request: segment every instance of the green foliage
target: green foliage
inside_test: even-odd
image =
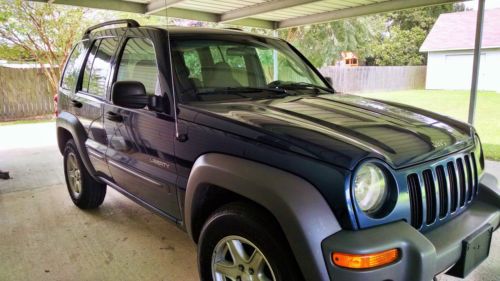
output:
[[[463,10],[464,6],[460,4],[446,4],[382,14],[335,21],[329,23],[298,27],[280,31],[279,36],[290,42],[296,47],[317,67],[334,64],[340,57],[341,51],[351,51],[355,53],[361,62],[370,60],[379,65],[421,65],[426,63],[425,54],[420,54],[419,49],[424,40],[440,14],[450,12]]]
[[[0,47],[0,60],[15,61],[32,61],[33,59],[29,52],[18,46],[13,46],[6,44],[1,44]]]
[[[392,28],[390,36],[386,38],[379,44],[375,45],[373,49],[376,65],[386,66],[397,65],[421,65],[425,63],[425,57],[418,51],[427,34],[424,30],[417,26],[408,30],[402,29],[396,26]]]
[[[397,26],[403,30],[410,30],[414,28],[414,27],[418,27],[424,31],[429,32],[432,27],[440,14],[453,12],[458,10],[463,9],[463,6],[455,6],[452,4],[447,4],[445,5],[440,5],[421,8],[400,11],[389,13],[387,14],[388,20],[392,22],[392,26]]]
[[[341,51],[351,51],[355,53],[361,62],[371,60],[377,65],[421,65],[426,63],[426,56],[418,51],[421,45],[440,14],[455,11],[463,10],[465,6],[458,4],[448,4],[414,9],[405,10],[372,16],[368,16],[336,21],[328,23],[299,27],[280,31],[280,37],[290,42],[296,47],[317,67],[334,64],[340,57]]]
[[[383,18],[376,16],[370,16],[331,22],[323,24],[304,26],[280,31],[280,37],[290,42],[296,47],[317,67],[334,64],[336,60],[340,59],[340,53],[343,51],[351,51],[357,54],[360,60],[372,55],[370,42],[376,39],[383,30],[384,26]]]
[[[426,64],[426,54],[420,53],[419,49],[440,14],[463,10],[464,8],[463,4],[448,4],[444,5],[440,5],[394,12],[384,15],[387,23],[388,29],[373,45],[373,55],[375,59],[375,64],[380,65],[421,65]]]

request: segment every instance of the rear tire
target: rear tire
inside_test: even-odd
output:
[[[277,224],[267,212],[252,204],[241,202],[235,202],[224,206],[217,210],[206,222],[201,232],[198,247],[198,262],[201,281],[252,280],[293,281],[303,281],[302,276],[285,237]]]
[[[75,205],[82,209],[93,209],[99,207],[105,199],[107,185],[96,181],[87,170],[82,161],[75,144],[71,138],[66,144],[64,152],[64,168],[66,184],[71,198]]]

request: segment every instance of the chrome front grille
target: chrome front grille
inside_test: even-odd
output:
[[[407,179],[408,191],[410,200],[411,216],[411,225],[417,229],[433,225],[439,220],[443,220],[454,215],[459,210],[472,202],[478,191],[478,173],[474,153],[470,153],[445,161],[440,162],[439,165],[434,165],[429,168],[416,173],[408,174]]]

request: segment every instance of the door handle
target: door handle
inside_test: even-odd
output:
[[[116,122],[123,122],[123,116],[117,113],[110,111],[109,110],[106,114],[106,118],[111,121]]]
[[[80,108],[82,107],[82,103],[76,100],[71,100],[71,104],[73,107]]]

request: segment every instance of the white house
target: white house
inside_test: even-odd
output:
[[[428,59],[426,85],[426,89],[470,89],[471,85],[476,22],[476,11],[466,11],[462,12],[443,14],[439,17],[420,49],[421,52],[428,52]],[[485,10],[479,81],[478,89],[482,90],[493,91],[500,91],[500,9]]]

